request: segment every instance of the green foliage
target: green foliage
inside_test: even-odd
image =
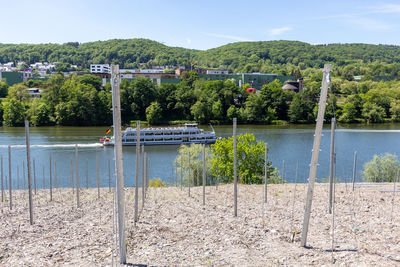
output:
[[[371,182],[392,182],[396,180],[398,176],[400,168],[400,164],[398,159],[396,155],[388,153],[384,155],[375,155],[371,161],[364,164],[364,169],[362,173],[364,181]]]
[[[186,185],[188,183],[188,177],[189,173],[188,171],[190,167],[190,181],[191,185],[201,184],[203,172],[202,171],[203,162],[202,159],[202,144],[191,144],[189,145],[181,145],[178,150],[178,155],[175,160],[175,164],[177,167],[177,171],[180,175],[182,169],[183,178],[182,179]],[[206,171],[207,169],[206,178],[207,183],[210,183],[211,179],[213,179],[213,176],[210,170],[212,163],[210,159],[210,154],[211,150],[209,146],[206,146],[205,150],[206,156]],[[189,151],[190,153],[190,166],[189,163]]]
[[[6,82],[2,81],[0,81],[0,98],[3,98],[7,96],[8,92],[8,86]]]
[[[355,106],[351,103],[346,103],[343,107],[342,111],[342,115],[339,117],[339,121],[341,122],[350,123],[356,121],[357,115],[357,111]]]
[[[14,98],[12,98],[2,102],[3,104],[3,116],[4,124],[8,126],[22,126],[24,125],[25,115],[26,110],[24,104],[20,101]]]
[[[290,122],[296,123],[301,122],[311,122],[314,118],[313,108],[315,104],[314,105],[314,101],[310,96],[310,95],[303,91],[303,92],[299,93],[294,96],[292,101],[289,107],[288,113],[289,119],[290,117]]]
[[[383,122],[385,116],[385,112],[384,108],[381,107],[376,104],[368,102],[363,105],[362,115],[366,122],[371,123]]]
[[[149,187],[156,187],[154,188],[166,187],[166,183],[164,182],[159,178],[154,178],[150,180],[149,183]]]
[[[149,124],[155,124],[160,123],[160,122],[162,118],[162,109],[159,103],[157,102],[152,102],[150,106],[146,108],[146,117]]]
[[[256,141],[254,134],[242,134],[237,137],[237,147],[238,169],[238,178],[240,182],[245,184],[262,183],[264,172],[264,164],[265,160],[264,156],[265,146],[263,142]],[[213,155],[212,162],[212,166],[211,170],[214,176],[216,176],[218,170],[220,181],[224,183],[231,183],[233,180],[233,137],[228,138],[219,139],[211,146]],[[278,171],[272,166],[271,162],[268,162],[268,182],[273,183],[282,182],[282,178],[278,176]]]

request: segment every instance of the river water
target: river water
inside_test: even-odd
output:
[[[78,144],[79,152],[79,174],[81,186],[86,187],[87,168],[89,188],[96,186],[96,156],[98,157],[101,186],[108,186],[108,160],[111,160],[111,174],[114,170],[113,155],[113,147],[102,147],[98,140],[106,131],[108,127],[38,127],[30,128],[31,150],[31,158],[35,160],[37,183],[38,188],[43,188],[43,171],[44,169],[45,187],[49,187],[49,160],[51,154],[53,170],[53,180],[56,172],[59,187],[70,187],[70,172],[71,160],[75,169],[75,144]],[[393,153],[398,155],[400,151],[400,124],[378,124],[376,125],[339,125],[336,134],[337,165],[336,170],[336,176],[343,181],[350,181],[353,173],[353,153],[357,150],[357,180],[362,181],[362,170],[364,163],[370,161],[374,154]],[[305,182],[309,172],[314,131],[314,125],[288,125],[284,126],[268,125],[239,125],[237,133],[254,133],[258,141],[269,142],[269,159],[280,172],[284,171],[284,180],[294,182],[297,162],[299,166],[298,177],[298,182]],[[3,158],[4,175],[8,177],[8,145],[12,146],[12,154],[11,158],[13,187],[19,186],[23,188],[23,166],[26,161],[25,138],[24,128],[16,127],[0,127],[0,154]],[[150,178],[158,177],[167,182],[172,182],[172,163],[177,155],[178,146],[146,146],[145,150],[148,154],[150,166]],[[330,134],[330,125],[326,125],[323,132],[317,177],[317,181],[326,181],[329,172]],[[134,186],[136,147],[123,147],[125,185]],[[226,137],[232,135],[232,126],[214,126],[217,137]],[[207,126],[203,126],[206,131],[211,129]]]

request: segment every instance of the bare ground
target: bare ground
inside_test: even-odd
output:
[[[238,216],[233,217],[233,185],[206,188],[206,206],[202,202],[202,187],[192,188],[190,198],[187,188],[149,188],[145,204],[140,213],[139,222],[135,224],[133,220],[134,188],[126,189],[126,217],[127,263],[163,266],[183,265],[246,266],[268,266],[283,265],[298,266],[325,265],[366,266],[400,266],[400,234],[399,209],[400,197],[397,193],[381,191],[393,190],[393,184],[380,185],[359,184],[353,194],[350,186],[336,184],[336,194],[334,240],[332,253],[332,215],[327,213],[327,202],[328,188],[326,184],[316,184],[307,244],[307,248],[299,247],[306,191],[306,185],[297,185],[296,198],[292,198],[295,184],[269,185],[267,204],[263,204],[263,186],[239,185]],[[113,220],[113,193],[101,188],[101,198],[97,199],[97,189],[80,189],[80,208],[76,208],[76,199],[71,189],[53,189],[53,201],[49,201],[49,190],[40,190],[34,197],[34,225],[29,225],[28,199],[26,190],[13,191],[13,209],[9,211],[8,190],[4,202],[0,203],[0,266],[100,266],[111,265],[117,263],[115,232]]]

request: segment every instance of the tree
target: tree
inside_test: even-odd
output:
[[[191,87],[192,87],[195,81],[199,79],[199,74],[197,72],[193,71],[184,71],[183,73],[182,71],[181,77],[182,81],[184,81]]]
[[[302,92],[295,95],[289,107],[288,114],[290,121],[291,122],[295,123],[302,122],[310,122],[314,118],[313,113],[313,109],[314,105],[313,103],[305,92]]]
[[[28,99],[30,96],[26,86],[22,83],[18,84],[16,84],[8,88],[8,98],[13,98],[19,101],[22,101]]]
[[[100,77],[94,75],[88,74],[84,74],[84,75],[80,77],[80,82],[83,84],[92,85],[98,92],[101,89],[102,85],[102,81]]]
[[[357,116],[357,111],[355,106],[351,103],[346,103],[343,107],[341,116],[339,117],[339,121],[341,122],[350,123],[356,121]]]
[[[251,93],[248,97],[245,103],[245,114],[247,122],[251,123],[264,121],[263,103],[261,97],[260,97],[256,94]]]
[[[366,122],[371,123],[383,122],[384,120],[385,112],[384,108],[381,107],[373,103],[368,102],[363,105],[362,115]]]
[[[264,168],[264,143],[257,141],[253,134],[242,134],[237,137],[237,143],[238,173],[239,182],[246,184],[258,183],[259,184],[263,182]],[[211,145],[212,153],[212,166],[211,170],[214,176],[216,176],[217,168],[221,182],[228,183],[233,182],[233,137],[228,138],[218,139],[215,144]],[[271,183],[282,182],[281,177],[278,176],[278,171],[273,167],[271,162],[268,162],[268,181]]]
[[[192,185],[200,184],[200,181],[202,181],[203,168],[202,157],[202,144],[192,144],[190,145],[181,145],[178,150],[178,155],[175,160],[175,163],[177,167],[177,172],[180,173],[182,168],[182,172],[184,175],[183,181],[188,185],[188,180],[187,171],[189,167],[190,169],[191,177],[190,181]],[[212,161],[210,160],[211,152],[210,146],[206,146],[206,152],[205,150],[206,158],[206,181],[208,185],[213,176],[211,171]],[[189,163],[189,151],[190,153],[190,166]]]
[[[14,98],[12,98],[5,101],[3,101],[3,118],[5,125],[10,126],[20,126],[24,125],[25,115],[25,107],[22,102]]]
[[[400,120],[400,100],[392,100],[390,106],[390,112],[392,121],[399,122]]]
[[[161,107],[159,103],[157,102],[152,102],[150,106],[146,108],[146,117],[149,124],[156,124],[161,122],[163,112]]]
[[[396,155],[388,153],[384,155],[375,155],[371,161],[364,164],[364,169],[362,173],[364,181],[371,182],[392,182],[397,178],[400,168],[400,164]]]
[[[2,81],[0,81],[0,98],[3,98],[7,96],[8,92],[8,84],[7,86],[6,82]]]
[[[223,115],[224,117],[224,112],[222,103],[220,99],[212,104],[212,115],[213,119],[218,120],[224,120]]]

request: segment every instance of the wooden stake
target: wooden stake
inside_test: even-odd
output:
[[[25,166],[25,162],[23,159],[23,165],[22,163],[23,169],[23,178],[22,176],[23,182],[23,188],[25,191],[26,187],[26,181],[25,176],[26,178]]]
[[[218,189],[219,177],[219,157],[217,157],[217,174],[215,186],[216,186],[216,191]]]
[[[121,129],[120,98],[120,86],[119,65],[112,65],[111,68],[112,101],[113,114],[114,134],[114,144],[115,166],[116,180],[117,202],[118,215],[119,247],[120,264],[126,264],[126,243],[125,232],[124,213],[125,201],[123,188],[124,188],[123,174],[122,141]]]
[[[237,122],[237,118],[233,118],[233,151],[234,157],[233,161],[234,177],[234,216],[237,217],[237,175],[237,145],[236,134]]]
[[[323,124],[326,106],[327,93],[330,82],[330,76],[331,64],[325,64],[324,69],[321,91],[316,125],[314,139],[313,150],[310,168],[309,181],[304,215],[303,226],[300,245],[304,248],[306,246],[308,231],[310,217],[311,211],[313,194],[314,190],[314,186],[316,177],[318,161],[320,145]]]
[[[31,170],[30,161],[31,163],[30,154],[30,148],[29,129],[29,123],[26,119],[25,121],[25,131],[26,143],[27,163],[28,179],[28,183],[29,203],[29,207],[30,223],[32,226],[33,222],[33,211],[32,192],[32,185]]]

